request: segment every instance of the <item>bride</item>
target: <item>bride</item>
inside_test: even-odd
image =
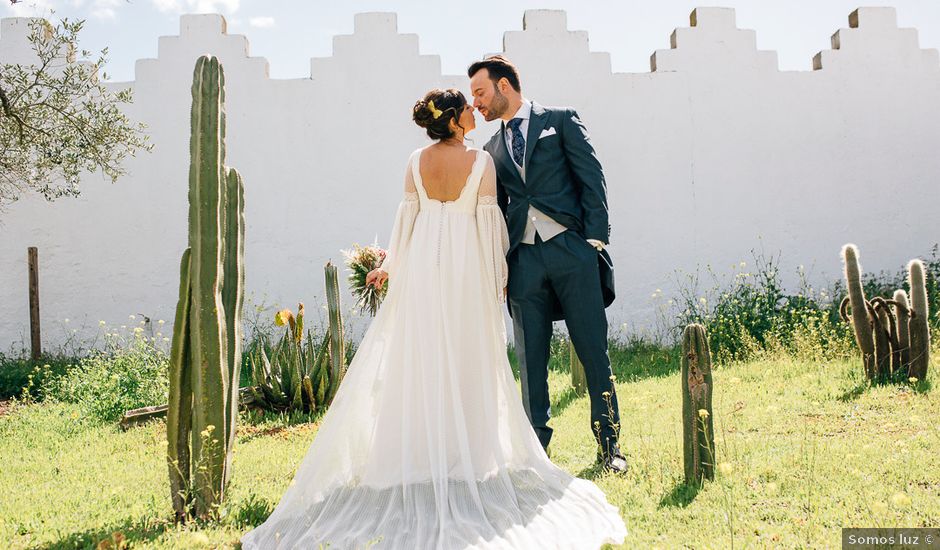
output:
[[[555,466],[547,457],[528,420],[507,359],[505,326],[500,303],[506,299],[508,237],[504,218],[496,202],[496,178],[493,160],[486,152],[464,146],[464,135],[475,127],[473,109],[460,91],[435,89],[414,105],[413,119],[436,142],[411,154],[406,168],[403,199],[399,205],[388,252],[381,268],[369,273],[369,281],[380,286],[389,278],[389,291],[350,364],[348,372],[292,482],[268,520],[241,538],[243,549],[310,548],[350,549],[371,546],[393,549],[524,548],[596,549],[604,543],[621,543],[627,532],[618,511],[595,484],[575,477]]]

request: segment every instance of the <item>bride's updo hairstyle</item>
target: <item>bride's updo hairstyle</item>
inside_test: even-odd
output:
[[[447,139],[454,136],[454,132],[450,129],[448,123],[452,118],[459,128],[459,121],[460,115],[467,104],[466,98],[459,90],[452,88],[447,90],[439,89],[433,89],[426,94],[423,99],[417,101],[413,108],[413,119],[417,125],[425,129],[430,139]]]

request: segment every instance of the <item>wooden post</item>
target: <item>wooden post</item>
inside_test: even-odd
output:
[[[38,260],[38,251],[36,247],[28,247],[29,303],[30,323],[31,345],[31,357],[35,360],[39,359],[41,352],[40,314],[39,303],[39,283]]]
[[[685,484],[691,486],[701,484],[703,479],[713,480],[715,468],[715,451],[712,404],[713,385],[710,349],[705,328],[699,324],[690,324],[684,329],[682,338],[681,375],[682,396],[683,456],[685,479]]]

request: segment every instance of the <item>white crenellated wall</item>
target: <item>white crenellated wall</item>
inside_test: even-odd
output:
[[[589,129],[607,176],[612,229],[610,250],[616,267],[619,299],[608,311],[611,325],[650,326],[654,312],[653,290],[673,290],[676,270],[693,271],[709,263],[722,273],[757,249],[781,255],[781,266],[790,273],[800,263],[810,268],[810,282],[825,283],[840,276],[839,246],[849,241],[859,244],[865,270],[896,269],[940,240],[940,225],[936,218],[940,196],[940,59],[936,50],[920,50],[915,29],[898,29],[893,8],[860,8],[814,60],[814,71],[778,71],[776,53],[756,50],[756,32],[736,28],[733,9],[700,7],[691,14],[691,26],[675,29],[670,48],[651,55],[651,73],[611,73],[608,54],[589,51],[588,32],[568,30],[564,11],[526,11],[522,31],[505,32],[504,53],[520,67],[525,96],[545,105],[574,105]],[[439,56],[419,54],[417,35],[398,34],[394,13],[356,14],[354,34],[334,37],[333,57],[312,59],[310,78],[270,80],[266,59],[250,56],[246,37],[227,34],[222,16],[183,15],[179,36],[159,38],[158,58],[138,60],[134,82],[108,84],[114,88],[133,87],[135,101],[126,112],[147,124],[155,150],[128,162],[129,175],[113,186],[95,174],[84,179],[82,197],[47,203],[35,196],[21,200],[0,216],[0,350],[28,339],[26,247],[39,247],[43,327],[46,343],[62,339],[62,319],[95,332],[99,318],[117,326],[135,312],[171,322],[177,297],[179,256],[186,245],[190,87],[195,58],[206,52],[219,56],[226,72],[227,163],[243,173],[246,187],[246,282],[252,302],[294,308],[298,300],[322,304],[323,264],[354,242],[386,244],[402,189],[407,154],[428,141],[410,119],[411,106],[428,88],[457,86],[468,93],[465,75],[441,75]],[[24,19],[4,19],[0,28],[0,62],[23,62],[29,55]],[[471,137],[481,147],[498,126],[481,123]]]

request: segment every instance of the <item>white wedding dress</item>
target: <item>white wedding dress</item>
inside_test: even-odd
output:
[[[244,549],[343,549],[364,548],[413,550],[479,548],[522,549],[596,549],[606,542],[621,544],[627,531],[618,511],[597,486],[561,470],[548,459],[528,421],[507,359],[505,324],[500,303],[507,278],[505,255],[509,241],[504,220],[496,201],[495,169],[489,154],[479,150],[468,179],[457,200],[442,202],[428,197],[419,175],[420,149],[409,158],[405,197],[399,207],[384,268],[389,272],[389,291],[364,337],[330,408],[284,496],[268,519],[241,539]]]

